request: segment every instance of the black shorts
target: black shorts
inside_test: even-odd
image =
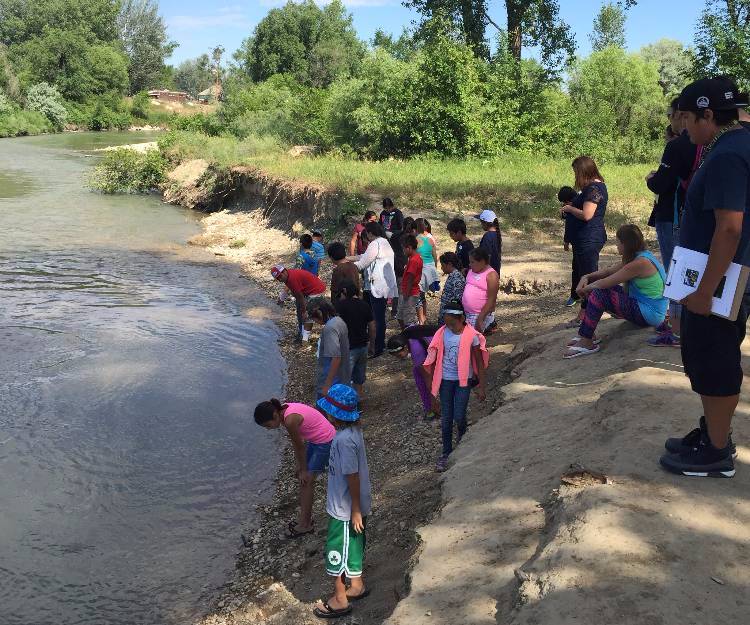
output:
[[[682,356],[685,373],[690,379],[692,390],[701,395],[715,397],[727,397],[739,394],[743,378],[740,346],[744,338],[747,314],[743,306],[735,322],[715,316],[706,317],[692,313],[683,306],[682,310],[680,335]]]

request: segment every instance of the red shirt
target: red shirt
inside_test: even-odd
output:
[[[405,297],[416,296],[420,296],[420,285],[423,268],[423,261],[421,257],[418,253],[414,252],[409,258],[403,275],[401,288],[402,292]],[[406,291],[408,285],[407,280],[408,276],[413,276],[411,292]]]
[[[287,288],[294,294],[301,293],[306,296],[319,295],[326,293],[326,285],[318,277],[303,269],[287,269],[288,277],[286,284]]]

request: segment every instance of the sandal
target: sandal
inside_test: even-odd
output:
[[[286,534],[286,538],[290,539],[294,539],[299,538],[306,535],[314,533],[315,529],[313,524],[309,530],[301,531],[296,530],[297,524],[292,520],[288,525],[288,530]]]
[[[322,602],[323,609],[316,607],[314,608],[313,613],[316,617],[324,619],[333,619],[345,616],[352,612],[352,606],[347,604],[347,607],[342,609],[337,609],[331,608],[327,602]]]
[[[568,346],[569,347],[575,346],[576,345],[580,342],[582,337],[578,335],[576,335],[569,341]],[[598,345],[602,342],[601,338],[594,338],[593,341],[594,345]]]
[[[596,353],[600,350],[600,345],[594,345],[594,347],[589,349],[581,346],[573,346],[569,347],[569,352],[562,357],[565,359],[570,359],[588,355]]]

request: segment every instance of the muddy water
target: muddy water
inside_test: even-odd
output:
[[[253,405],[279,391],[285,377],[273,326],[246,313],[258,296],[233,268],[218,266],[205,253],[185,248],[184,241],[199,230],[195,213],[161,204],[157,197],[107,197],[86,191],[82,181],[96,159],[87,149],[135,140],[132,135],[83,134],[0,141],[0,493],[0,621],[5,625],[99,624],[118,625],[183,625],[198,617],[233,566],[241,528],[260,497],[268,496],[276,439],[251,423]]]

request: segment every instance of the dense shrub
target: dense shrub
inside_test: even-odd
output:
[[[148,120],[151,112],[151,108],[150,99],[147,92],[140,92],[133,97],[131,107],[131,115],[135,118],[143,120]]]
[[[45,82],[42,82],[29,87],[26,97],[26,106],[29,110],[38,112],[42,114],[52,123],[55,128],[60,129],[65,125],[67,118],[67,113],[62,96],[56,88]]]
[[[11,101],[4,93],[0,92],[0,116],[9,114],[15,110],[15,107]]]
[[[187,116],[173,115],[169,117],[168,123],[169,127],[175,130],[182,130],[202,133],[211,136],[216,136],[220,134],[225,130],[224,126],[216,115],[210,114],[199,113]]]
[[[40,113],[35,111],[21,110],[4,114],[0,114],[0,137],[10,137],[41,134],[54,131],[54,127],[48,119]]]
[[[141,153],[125,148],[121,148],[107,153],[102,163],[97,166],[88,181],[90,188],[109,194],[124,192],[147,192],[157,188],[164,182],[167,162],[158,150],[151,150]]]

